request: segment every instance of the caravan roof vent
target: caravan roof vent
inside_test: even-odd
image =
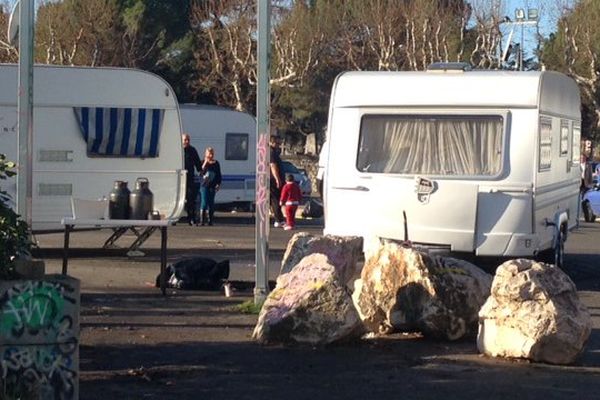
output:
[[[468,63],[460,62],[436,62],[438,63],[433,63],[428,66],[427,71],[444,72],[448,71],[455,72],[461,72],[468,71],[472,70],[472,66]]]

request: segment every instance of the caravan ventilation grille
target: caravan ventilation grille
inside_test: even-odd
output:
[[[55,184],[39,183],[39,196],[72,196],[72,184]]]
[[[39,155],[39,162],[71,162],[74,160],[72,159],[73,151],[71,150],[40,150]]]

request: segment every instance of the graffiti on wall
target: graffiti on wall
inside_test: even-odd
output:
[[[56,399],[70,399],[74,396],[77,377],[77,336],[72,317],[69,313],[73,311],[76,301],[73,288],[63,282],[35,281],[17,282],[6,291],[0,299],[0,343],[11,343],[0,348],[0,369],[2,381],[39,394],[41,398]]]
[[[270,172],[268,159],[269,143],[269,135],[266,133],[259,133],[259,138],[257,146],[257,171],[256,206],[257,224],[258,228],[257,235],[257,241],[266,240],[268,239],[269,214],[269,186]],[[257,260],[257,266],[261,263],[266,266],[267,260]]]
[[[41,345],[33,346],[7,346],[1,354],[2,377],[4,381],[17,387],[17,391],[38,393],[42,399],[74,399],[75,388],[77,377],[75,346],[68,347],[56,344],[45,346]],[[64,350],[72,350],[71,352]]]

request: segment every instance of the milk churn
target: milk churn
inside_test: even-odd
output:
[[[137,178],[135,188],[130,195],[130,219],[144,220],[148,219],[148,215],[153,211],[153,194],[149,188],[149,182],[147,178]]]
[[[130,191],[128,188],[128,181],[115,181],[113,189],[109,195],[109,219],[128,219],[129,217],[130,207],[129,203],[130,197]]]

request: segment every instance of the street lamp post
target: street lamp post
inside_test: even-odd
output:
[[[268,242],[269,238],[270,166],[270,150],[269,146],[270,126],[270,76],[269,72],[270,66],[270,28],[271,0],[259,0],[257,6],[258,43],[257,54],[257,70],[258,74],[257,91],[257,149],[255,231],[256,238],[255,251],[256,268],[255,275],[254,301],[256,305],[264,303],[269,290],[268,281]]]
[[[26,221],[31,230],[31,219],[32,204],[33,130],[33,56],[34,30],[34,0],[20,0],[15,5],[9,22],[8,39],[12,44],[18,45],[19,53],[17,99],[18,126],[17,145],[18,152],[17,163],[18,167],[17,182],[16,205],[17,214]]]

